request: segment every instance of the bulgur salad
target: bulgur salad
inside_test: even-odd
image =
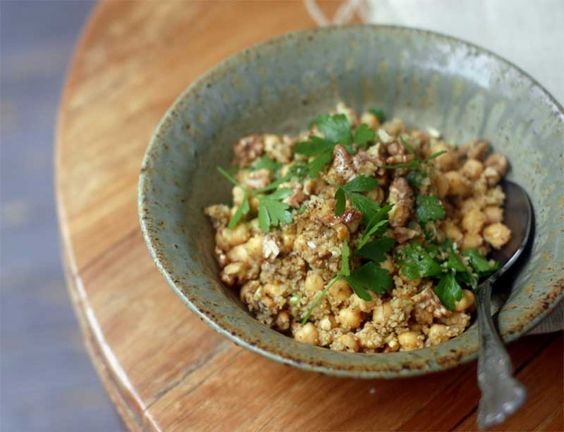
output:
[[[436,130],[409,129],[398,118],[387,121],[382,110],[372,109],[360,116],[345,105],[339,103],[334,113],[317,117],[311,122],[309,130],[295,137],[256,133],[241,139],[234,145],[234,170],[218,170],[232,184],[233,205],[217,204],[204,209],[215,229],[215,254],[221,270],[220,277],[226,285],[238,290],[241,301],[259,321],[299,341],[340,351],[361,352],[384,352],[405,351],[436,345],[461,334],[469,326],[479,279],[495,271],[499,264],[487,257],[492,248],[499,249],[509,241],[512,232],[503,223],[504,192],[498,183],[507,172],[507,160],[502,154],[490,153],[490,145],[485,140],[477,139],[458,147],[444,140]]]

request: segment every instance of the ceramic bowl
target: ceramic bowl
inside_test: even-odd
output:
[[[398,27],[361,25],[348,27],[315,29],[288,34],[244,51],[228,59],[197,80],[174,103],[155,130],[142,166],[139,187],[139,216],[145,240],[156,265],[180,299],[214,329],[244,347],[279,362],[332,375],[368,378],[408,376],[446,369],[475,358],[478,348],[477,328],[474,323],[463,335],[435,347],[408,352],[366,354],[337,352],[298,342],[259,323],[245,310],[236,293],[221,284],[213,252],[214,246],[212,227],[202,211],[206,205],[230,201],[230,185],[217,174],[216,167],[230,164],[233,143],[239,138],[255,132],[294,133],[305,129],[312,117],[330,110],[341,100],[359,110],[373,106],[382,107],[388,115],[401,118],[409,125],[421,128],[431,126],[443,132],[449,141],[459,144],[476,137],[484,137],[509,158],[512,168],[509,177],[523,186],[529,193],[535,209],[536,227],[534,243],[525,263],[507,279],[497,284],[498,299],[506,300],[498,315],[499,328],[506,342],[517,338],[538,323],[563,295],[564,278],[563,251],[560,242],[563,229],[563,200],[562,151],[564,144],[564,116],[562,108],[540,85],[517,67],[489,52],[459,40],[426,31]]]

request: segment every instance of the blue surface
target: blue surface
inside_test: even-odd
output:
[[[0,1],[0,109],[0,239],[0,427],[0,431],[120,431],[123,427],[86,354],[77,323],[67,295],[61,264],[53,186],[53,140],[58,102],[66,68],[80,30],[94,3],[90,1]]]

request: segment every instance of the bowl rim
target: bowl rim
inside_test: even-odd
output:
[[[450,361],[431,366],[412,366],[403,364],[400,370],[380,369],[377,361],[373,362],[371,367],[363,369],[349,369],[319,364],[306,358],[298,359],[285,356],[283,350],[274,352],[229,330],[221,322],[221,318],[209,313],[197,296],[192,296],[180,288],[174,271],[167,260],[162,259],[161,244],[152,237],[152,219],[146,197],[149,178],[145,168],[149,165],[156,147],[160,145],[164,130],[170,126],[170,119],[174,117],[180,103],[209,80],[229,70],[232,65],[250,53],[260,51],[270,46],[285,43],[287,39],[297,39],[313,35],[358,29],[370,29],[374,31],[394,31],[421,34],[439,41],[461,45],[488,56],[514,70],[540,92],[545,100],[560,119],[564,123],[564,111],[559,102],[536,80],[526,72],[508,60],[478,45],[458,38],[433,31],[418,28],[395,25],[362,24],[343,26],[330,26],[292,31],[252,45],[224,59],[193,81],[173,102],[162,117],[153,132],[143,158],[138,185],[138,217],[143,237],[153,261],[169,286],[182,301],[210,327],[236,344],[272,360],[306,370],[337,376],[360,378],[392,378],[421,375],[452,368],[475,359],[479,353],[476,346],[457,355]],[[537,325],[564,297],[564,278],[560,278],[552,287],[554,291],[543,307],[528,316],[529,320],[522,324],[517,329],[507,328],[501,335],[505,342],[513,341]],[[340,353],[352,355],[389,356],[395,353]],[[418,353],[423,350],[413,350],[402,354]],[[431,350],[436,347],[423,348]]]

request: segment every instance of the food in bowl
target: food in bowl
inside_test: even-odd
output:
[[[335,113],[319,116],[311,122],[309,130],[296,137],[257,133],[243,138],[234,145],[235,174],[219,168],[222,175],[232,183],[233,205],[218,204],[205,208],[215,230],[215,254],[221,270],[220,277],[225,284],[238,290],[241,301],[259,321],[302,342],[341,351],[362,352],[382,352],[407,351],[435,345],[460,335],[470,324],[475,297],[473,292],[480,278],[489,275],[498,268],[498,263],[487,258],[489,251],[503,247],[510,240],[511,232],[503,222],[504,193],[499,183],[509,168],[506,158],[498,153],[490,154],[490,144],[479,138],[458,147],[445,141],[436,130],[409,129],[398,118],[387,122],[381,110],[371,109],[360,116],[343,104],[338,104]]]

